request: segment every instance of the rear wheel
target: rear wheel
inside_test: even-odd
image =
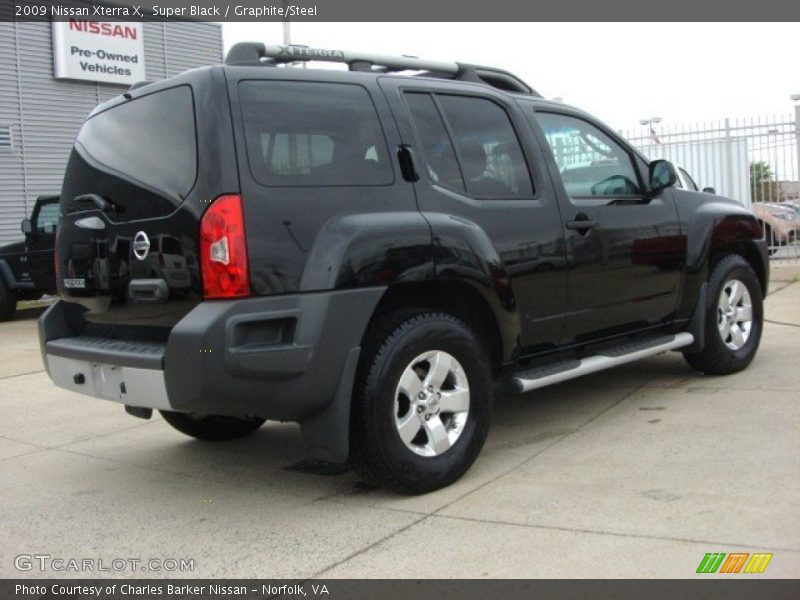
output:
[[[12,319],[16,310],[17,296],[16,291],[9,289],[4,280],[0,277],[0,321],[6,321]]]
[[[264,424],[265,419],[257,418],[244,418],[214,415],[203,416],[162,410],[160,413],[167,423],[180,432],[195,438],[208,441],[228,441],[244,437],[254,432]]]
[[[753,359],[758,348],[763,327],[763,302],[761,286],[754,272],[745,259],[737,255],[729,255],[718,262],[709,279],[705,324],[705,347],[700,353],[684,353],[687,361],[693,368],[703,373],[714,375],[723,375],[737,372],[747,367]]]
[[[440,313],[394,313],[383,318],[363,346],[361,363],[354,393],[351,417],[351,465],[368,483],[406,493],[424,493],[446,486],[458,479],[473,463],[480,451],[488,433],[492,395],[489,364],[484,348],[470,329],[462,322],[449,315]]]

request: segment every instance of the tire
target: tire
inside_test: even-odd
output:
[[[206,441],[227,441],[241,438],[251,434],[264,424],[265,419],[255,418],[248,419],[226,416],[210,415],[201,417],[190,414],[162,410],[160,412],[165,421],[178,431],[192,437]]]
[[[708,375],[727,375],[743,370],[751,363],[757,351],[763,329],[763,301],[761,285],[752,269],[745,259],[738,255],[728,255],[721,259],[714,267],[709,278],[705,325],[705,347],[700,353],[684,353],[685,359],[693,369]],[[725,308],[730,299],[738,297],[732,310]],[[747,327],[748,304],[751,317]],[[736,281],[745,288],[731,286]]]
[[[476,459],[485,441],[490,425],[492,397],[492,380],[486,351],[474,333],[461,321],[445,313],[404,311],[384,316],[371,330],[369,337],[362,346],[362,357],[356,379],[352,402],[350,440],[350,466],[369,484],[403,493],[417,494],[429,492],[446,486],[460,478]]]
[[[0,277],[0,322],[12,319],[16,311],[17,295],[15,291],[8,288],[4,280]]]

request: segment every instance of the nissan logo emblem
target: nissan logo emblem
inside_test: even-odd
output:
[[[145,232],[140,231],[134,236],[133,243],[133,252],[136,258],[141,261],[146,259],[150,249],[150,242],[148,237]]]

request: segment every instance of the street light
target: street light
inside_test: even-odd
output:
[[[800,94],[792,94],[790,97],[791,100],[796,102],[799,101],[800,101]]]
[[[662,121],[662,117],[653,117],[645,119],[640,119],[640,124],[644,126],[645,125],[647,125],[659,123]]]

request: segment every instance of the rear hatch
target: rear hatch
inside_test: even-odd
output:
[[[89,309],[85,316],[88,321],[108,324],[171,327],[203,299],[198,252],[199,222],[205,208],[218,194],[238,192],[238,181],[230,181],[220,173],[235,173],[235,157],[232,168],[220,157],[220,146],[230,134],[230,119],[224,85],[214,85],[215,69],[202,69],[156,85],[145,86],[98,107],[82,127],[69,160],[62,189],[56,260],[59,291],[65,300],[78,303]],[[202,101],[208,107],[206,115],[194,108]],[[214,106],[206,101],[215,96]],[[205,148],[201,158],[198,147]]]

